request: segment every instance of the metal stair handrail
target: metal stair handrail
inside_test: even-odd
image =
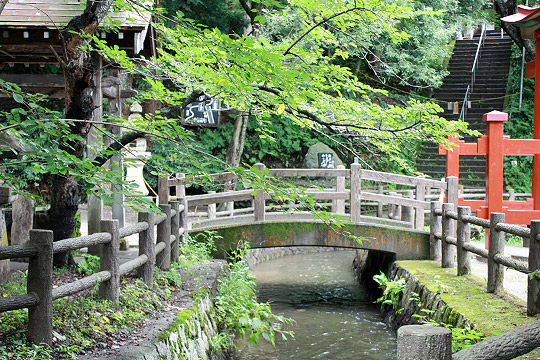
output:
[[[482,24],[480,37],[475,55],[475,56],[471,70],[471,79],[470,83],[467,88],[462,105],[459,117],[459,120],[464,121],[466,114],[466,110],[468,106],[470,94],[473,92],[476,74],[476,69],[477,69],[481,52],[481,49],[484,43],[485,37],[486,28],[486,24]]]
[[[474,82],[475,82],[476,70],[478,66],[480,55],[481,49],[484,43],[485,37],[486,28],[486,24],[483,24],[481,28],[481,32],[475,56],[471,71],[471,81],[470,85],[471,89],[471,92],[473,92]]]

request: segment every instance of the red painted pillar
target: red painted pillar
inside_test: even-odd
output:
[[[539,78],[540,70],[540,30],[536,30],[534,33],[534,38],[536,42],[535,76],[534,115],[534,128],[533,139],[540,139],[540,82]],[[534,210],[540,210],[540,154],[533,155],[533,167],[532,190],[532,197],[534,200]]]
[[[491,112],[483,115],[483,119],[487,124],[487,132],[488,144],[486,164],[486,187],[488,215],[494,212],[503,212],[503,171],[504,149],[503,139],[504,131],[504,121],[508,121],[508,114],[496,111]]]
[[[448,137],[448,141],[452,143],[456,144],[456,146],[452,146],[446,153],[447,154],[446,169],[446,177],[453,176],[457,177],[459,180],[459,159],[460,155],[459,150],[460,152],[459,145],[459,137],[450,135]]]

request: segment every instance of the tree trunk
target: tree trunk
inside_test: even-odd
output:
[[[97,1],[89,0],[82,15],[72,18],[62,33],[65,52],[65,58],[62,66],[64,73],[66,87],[65,90],[66,118],[88,120],[92,120],[93,107],[92,90],[94,86],[93,81],[93,68],[91,54],[80,48],[84,41],[79,33],[92,34],[96,32],[100,23],[112,5],[113,0],[107,0]],[[54,241],[72,237],[75,224],[75,216],[78,209],[78,185],[71,176],[66,176],[59,173],[52,176],[51,199],[51,207],[48,213],[49,217],[49,227],[54,233]],[[85,145],[84,141],[68,141],[62,149],[79,158],[83,158]],[[54,261],[54,266],[71,266],[75,264],[70,252],[55,254]],[[83,139],[87,137],[91,126],[90,122],[83,122],[72,125],[70,130],[72,134],[80,135]]]
[[[239,112],[235,120],[234,129],[231,140],[226,153],[225,162],[233,167],[239,166],[240,162],[243,152],[244,148],[246,131],[248,120],[248,114],[244,112]]]
[[[522,39],[521,36],[520,28],[514,25],[500,21],[500,25],[513,41],[519,48],[525,48],[525,56],[527,61],[531,61],[535,59],[535,45],[532,40]],[[496,0],[494,4],[496,12],[502,17],[514,14],[517,12],[517,0]]]

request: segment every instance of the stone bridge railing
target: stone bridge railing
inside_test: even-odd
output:
[[[429,212],[431,199],[445,197],[450,203],[457,204],[458,192],[457,179],[453,177],[441,181],[362,169],[359,164],[352,164],[349,170],[341,166],[336,169],[268,169],[268,177],[287,178],[287,182],[295,182],[290,178],[321,178],[332,179],[334,186],[326,189],[312,188],[306,190],[321,206],[335,214],[342,215],[346,220],[357,223],[362,222],[377,222],[398,227],[415,228],[423,231],[425,223],[425,211]],[[201,195],[185,196],[185,185],[206,182],[224,184],[234,182],[238,177],[235,173],[224,173],[186,178],[184,174],[178,174],[174,177],[159,179],[159,199],[186,199],[189,205],[189,218],[194,227],[250,223],[271,220],[312,219],[313,215],[309,212],[293,211],[294,204],[278,205],[272,204],[272,195],[256,189],[216,192]],[[256,164],[257,169],[264,169],[264,164]]]

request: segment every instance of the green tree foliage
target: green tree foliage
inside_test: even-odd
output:
[[[178,12],[182,13],[188,18],[196,20],[197,22],[210,28],[217,28],[224,33],[243,33],[244,28],[248,23],[246,15],[244,11],[236,1],[226,0],[163,0],[160,5],[165,9],[164,14],[171,19],[175,17]],[[168,25],[174,28],[174,21],[169,21]]]

